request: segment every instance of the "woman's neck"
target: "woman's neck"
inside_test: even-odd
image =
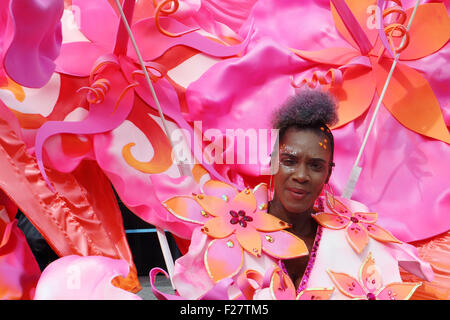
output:
[[[268,212],[278,218],[292,225],[291,231],[296,235],[303,238],[310,237],[314,237],[316,232],[317,226],[316,222],[311,215],[314,211],[312,207],[304,212],[289,212],[285,209],[281,203],[275,200],[271,200],[269,204],[269,208]]]

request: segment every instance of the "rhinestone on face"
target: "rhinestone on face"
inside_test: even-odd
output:
[[[228,202],[229,199],[227,195],[222,195],[221,198],[226,202]]]
[[[244,193],[246,194],[250,194],[250,190],[249,189],[245,189]]]
[[[259,205],[259,209],[261,210],[265,210],[267,208],[267,204],[265,203],[263,203]]]
[[[208,217],[208,213],[207,215],[206,211],[202,210],[200,211],[202,216],[204,217]]]
[[[233,241],[230,240],[226,242],[227,247],[232,248],[234,247],[234,245]]]
[[[269,243],[273,243],[274,241],[273,237],[269,236],[271,235],[266,235],[265,238]]]

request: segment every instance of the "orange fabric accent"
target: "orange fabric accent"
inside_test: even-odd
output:
[[[413,60],[422,58],[436,52],[446,44],[450,38],[450,19],[445,6],[443,3],[428,3],[419,6],[409,32],[410,38],[410,42],[408,46],[400,55],[400,60]],[[413,8],[405,10],[408,17],[407,21],[409,21]],[[401,42],[401,38],[394,41],[397,45]]]
[[[355,1],[349,0],[345,0],[345,1],[363,30],[372,44],[374,43],[378,35],[378,31],[376,28],[370,29],[367,26],[367,21],[368,17],[367,9],[371,6],[376,5],[376,0],[359,0]],[[343,22],[334,6],[330,1],[331,12],[336,28],[343,37],[356,49],[358,49],[358,45],[356,43],[353,39],[350,33]]]
[[[21,86],[12,80],[8,77],[6,77],[6,83],[0,83],[0,89],[4,89],[8,90],[13,93],[13,94],[18,101],[23,102],[25,98],[25,93],[22,87],[23,86]]]
[[[449,143],[450,143],[450,134],[445,123],[439,104],[427,80],[417,71],[403,64],[399,63],[396,67],[385,95],[383,102],[385,106],[400,123],[409,129],[423,135]],[[378,93],[381,94],[390,69],[392,64],[392,59],[383,58],[377,63],[376,58],[370,56],[376,81],[377,89]]]
[[[69,156],[75,157],[79,157],[84,155],[92,149],[92,142],[90,139],[86,141],[81,140],[77,135],[71,134],[61,134],[61,146],[64,153]]]
[[[136,144],[132,142],[124,146],[122,150],[122,156],[129,165],[138,170],[145,173],[160,173],[166,171],[172,164],[171,149],[170,142],[160,126],[148,115],[145,109],[147,108],[141,99],[135,99],[135,105],[127,119],[135,125],[145,134],[147,138],[152,144],[154,152],[153,158],[147,162],[143,162],[135,159],[131,152],[131,148]]]
[[[354,120],[364,114],[371,104],[375,91],[375,80],[370,69],[362,66],[354,66],[344,70],[342,84],[338,86],[333,86],[328,89],[336,98],[338,102],[338,122],[331,129],[340,127]]]
[[[419,257],[430,264],[434,272],[434,278],[432,282],[425,281],[401,269],[401,276],[403,281],[422,281],[422,286],[419,287],[412,296],[411,300],[450,300],[450,231],[431,238],[411,243],[413,245],[417,248]]]

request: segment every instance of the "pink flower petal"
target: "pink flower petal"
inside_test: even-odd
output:
[[[268,206],[268,189],[267,184],[263,183],[260,183],[262,184],[258,184],[253,190],[253,193],[256,199],[257,210],[259,211],[263,211],[267,212]]]
[[[205,265],[208,273],[214,282],[217,282],[227,277],[231,277],[237,274],[241,268],[243,263],[243,250],[236,238],[233,236],[222,239],[215,239],[209,244],[205,254]]]
[[[236,227],[232,225],[229,221],[221,217],[215,217],[211,219],[210,219],[205,223],[203,228],[202,229],[203,232],[208,235],[214,238],[218,239],[225,238],[229,236],[234,232]]]
[[[376,222],[378,218],[378,214],[377,213],[361,212],[355,212],[354,215],[359,221],[372,224]]]
[[[373,293],[378,291],[382,286],[382,281],[381,272],[375,264],[375,260],[373,258],[371,253],[369,253],[361,267],[360,276],[361,283],[362,283],[368,292]]]
[[[345,295],[351,298],[355,298],[366,299],[366,293],[358,281],[354,278],[344,273],[339,273],[328,270],[328,274],[336,286],[338,290],[342,292]]]
[[[375,224],[369,224],[361,223],[365,228],[370,236],[375,239],[382,242],[389,242],[402,243],[401,241],[396,238],[388,231]]]
[[[322,212],[312,215],[312,217],[322,226],[328,228],[337,230],[342,229],[348,225],[350,221],[347,217],[338,215],[334,213],[331,213]]]
[[[289,259],[303,256],[308,255],[308,250],[303,240],[289,232],[282,230],[283,231],[267,232],[261,232],[260,234],[262,241],[262,245],[263,251],[273,257],[281,259]]]
[[[239,226],[236,229],[236,237],[242,247],[248,252],[253,255],[258,257],[261,255],[262,245],[262,241],[259,232],[255,229],[249,225],[246,228]]]
[[[404,282],[402,283],[392,283],[388,285],[380,292],[376,295],[377,300],[409,300],[409,299],[415,291],[422,283],[412,283]]]
[[[346,237],[349,243],[355,251],[359,254],[363,251],[366,246],[367,246],[369,237],[366,230],[358,224],[352,222],[346,229]]]
[[[334,291],[333,287],[329,288],[320,288],[307,289],[300,292],[297,296],[296,300],[329,300],[331,296]]]
[[[271,280],[270,287],[271,295],[277,300],[294,300],[296,296],[295,287],[292,281],[288,275],[284,273],[279,269],[278,269],[273,272]]]
[[[178,196],[169,199],[162,204],[167,207],[168,211],[178,218],[185,221],[193,223],[202,224],[206,223],[211,217],[192,197],[186,196]]]
[[[242,191],[231,200],[230,206],[230,210],[234,210],[237,212],[241,210],[245,211],[247,215],[249,215],[255,212],[256,208],[256,199],[252,192],[251,193],[250,189],[246,189]]]
[[[221,198],[225,201],[231,200],[232,199],[239,193],[237,189],[230,185],[224,182],[216,180],[208,180],[202,187],[203,192],[208,195],[218,197],[216,198]]]

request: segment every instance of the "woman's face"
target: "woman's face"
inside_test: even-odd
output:
[[[323,134],[317,133],[311,130],[303,129],[289,128],[285,133],[280,142],[279,153],[279,162],[278,171],[273,175],[274,193],[274,202],[279,202],[288,213],[302,213],[312,209],[315,201],[320,194],[331,173],[331,169],[329,165],[331,156],[330,143]]]

